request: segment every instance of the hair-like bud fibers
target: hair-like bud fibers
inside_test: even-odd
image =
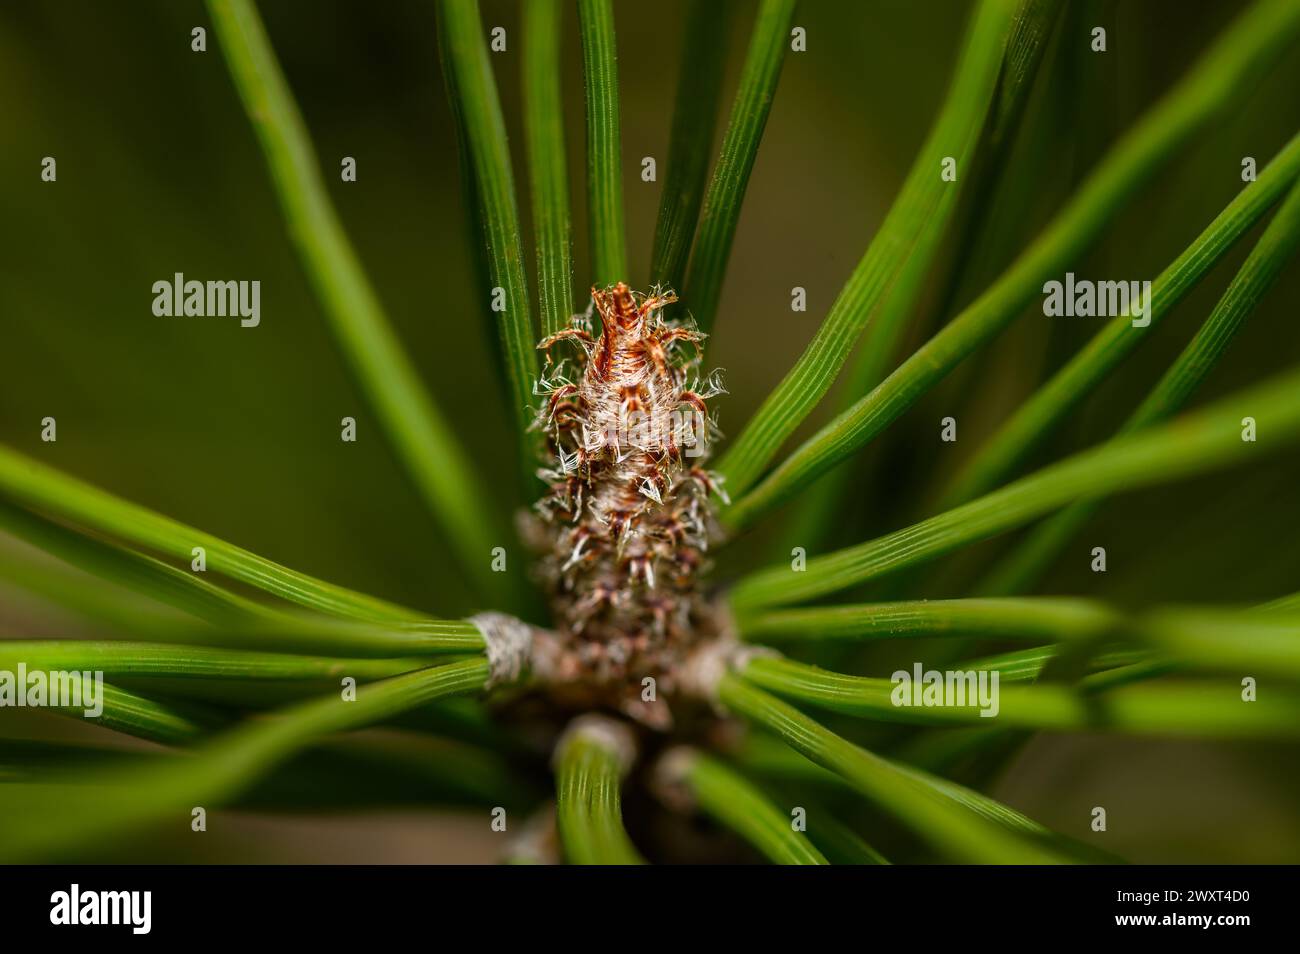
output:
[[[647,676],[655,677],[660,691],[671,692],[680,662],[692,647],[718,631],[698,587],[713,524],[710,495],[722,493],[714,476],[702,467],[713,428],[706,401],[722,391],[716,375],[699,379],[701,333],[690,326],[664,321],[661,309],[677,299],[671,292],[637,293],[621,283],[591,292],[603,328],[595,336],[589,317],[575,316],[572,326],[539,343],[549,359],[536,393],[544,397],[537,424],[546,433],[554,464],[541,474],[551,487],[536,507],[544,523],[542,573],[551,595],[555,623],[569,646],[560,680],[630,692]],[[567,342],[570,355],[556,362],[551,352]]]

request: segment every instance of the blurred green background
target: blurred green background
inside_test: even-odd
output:
[[[290,244],[256,143],[199,0],[8,2],[0,13],[0,222],[0,440],[112,491],[300,570],[447,616],[474,611],[461,576],[348,375]],[[724,368],[731,395],[716,401],[724,431],[736,433],[809,339],[884,216],[941,100],[970,5],[964,0],[806,1],[796,19],[808,32],[808,52],[790,54],[749,188],[707,365]],[[437,57],[432,3],[263,0],[259,9],[310,130],[339,214],[395,326],[503,509],[518,507],[503,391],[472,273],[455,145]],[[1025,125],[994,198],[996,242],[950,243],[916,328],[929,330],[982,287],[1061,202],[1115,137],[1169,85],[1243,5],[1233,2],[1074,0],[1047,54]],[[1036,740],[995,793],[1060,831],[1083,835],[1091,805],[1112,805],[1112,848],[1136,860],[1300,861],[1300,787],[1294,751],[1091,738]],[[1126,497],[1109,505],[1041,589],[1098,594],[1123,602],[1260,600],[1300,589],[1300,456]],[[1096,320],[1046,321],[1035,311],[901,419],[864,458],[872,473],[845,507],[841,543],[912,522],[955,466],[1042,379],[1100,327]],[[1242,156],[1264,164],[1300,126],[1300,58],[1293,51],[1240,109],[1171,165],[1074,269],[1079,276],[1153,279],[1239,189]],[[662,182],[685,8],[679,3],[616,3],[628,234],[634,285],[645,285],[660,185],[640,181],[641,157],[656,156]],[[1041,455],[1044,460],[1105,438],[1204,320],[1260,229],[1238,246]],[[1197,400],[1212,398],[1300,361],[1300,269],[1288,269]],[[180,271],[190,278],[262,281],[261,327],[243,330],[235,320],[154,317],[151,284]],[[583,308],[587,283],[581,59],[573,10],[567,12],[565,102],[575,234],[575,309]],[[505,26],[509,49],[492,57],[515,153],[521,207],[528,222],[519,107],[519,13],[515,2],[484,2],[484,27]],[[733,2],[724,103],[734,88],[755,4]],[[749,545],[722,561],[723,574],[771,556]],[[957,445],[938,442],[938,419],[951,413],[961,421]],[[952,574],[1004,546],[999,541],[949,563]],[[1107,546],[1109,573],[1088,572],[1087,550]],[[207,53],[190,52],[190,29],[209,26]],[[358,443],[339,441],[340,417],[359,420]],[[340,157],[357,158],[358,182],[339,182]],[[946,291],[944,273],[967,261],[964,286]],[[1108,53],[1089,51],[1089,30],[1107,27]],[[790,312],[790,288],[808,289],[808,312]],[[58,443],[40,442],[42,417],[58,419]],[[58,182],[40,181],[41,157],[57,158]],[[281,858],[312,840],[287,837]],[[827,420],[838,393],[807,426]]]

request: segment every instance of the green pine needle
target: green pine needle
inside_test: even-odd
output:
[[[0,788],[0,816],[24,818],[23,826],[6,826],[5,838],[0,839],[0,860],[10,863],[55,855],[90,844],[101,847],[153,825],[188,826],[194,806],[212,810],[234,799],[271,768],[316,741],[336,733],[378,722],[441,697],[480,690],[488,677],[487,660],[474,659],[423,670],[360,687],[354,701],[346,701],[337,693],[290,707],[276,717],[242,724],[199,748],[191,759],[86,775],[73,784],[34,784]]]
[[[561,41],[562,7],[559,0],[538,0],[522,4],[523,28],[523,81],[524,120],[536,247],[538,299],[542,336],[550,336],[568,327],[573,312],[571,226],[561,85],[562,45]]]
[[[784,698],[836,712],[884,721],[949,726],[964,725],[1056,731],[1106,731],[1172,737],[1209,738],[1300,738],[1300,698],[1279,692],[1250,704],[1242,703],[1240,685],[1230,680],[1131,685],[1102,692],[1083,691],[1060,684],[1025,685],[999,679],[995,709],[981,707],[977,698],[961,706],[920,706],[895,704],[897,685],[892,679],[842,675],[786,659],[754,658],[741,672],[745,679]],[[958,667],[963,671],[997,671],[989,660]]]
[[[932,252],[951,215],[992,102],[1016,3],[1009,0],[982,0],[969,32],[963,53],[953,78],[950,95],[887,217],[806,350],[729,447],[718,466],[733,497],[750,489],[787,439],[827,393],[850,354],[874,310],[919,247]],[[943,163],[949,158],[956,162],[956,182],[943,177]],[[687,295],[696,294],[688,279]],[[687,303],[698,309],[694,296]],[[700,239],[704,249],[707,230]]]
[[[83,527],[118,538],[134,548],[161,553],[190,567],[195,546],[205,550],[207,571],[228,576],[290,602],[332,615],[371,620],[407,620],[421,618],[419,613],[289,569],[211,535],[124,500],[0,445],[0,495]]]
[[[1263,385],[1222,400],[1199,412],[1075,455],[972,502],[877,539],[809,560],[803,569],[795,561],[749,575],[731,591],[731,605],[742,614],[761,607],[803,601],[861,583],[1021,525],[1073,501],[1140,488],[1234,464],[1280,450],[1300,438],[1300,372],[1293,371]],[[1242,420],[1253,416],[1268,432],[1262,443],[1242,440]]]
[[[502,597],[500,580],[489,573],[491,549],[503,538],[493,532],[496,522],[468,456],[417,375],[360,264],[331,203],[307,130],[251,0],[209,0],[209,11],[230,71],[265,155],[290,234],[345,357],[415,485],[445,530],[465,572],[485,593]]]
[[[1164,97],[1112,149],[1045,230],[990,287],[872,391],[809,438],[723,515],[730,527],[743,527],[800,491],[874,438],[967,356],[1000,332],[1041,292],[1042,283],[1076,261],[1131,198],[1169,160],[1178,155],[1195,134],[1223,115],[1251,86],[1258,73],[1280,55],[1300,30],[1300,6],[1285,0],[1262,0],[1241,17]],[[1237,236],[1255,219],[1238,219],[1252,208],[1261,216],[1269,203],[1255,204],[1260,192],[1253,188],[1243,192],[1210,229]],[[743,466],[746,480],[732,486],[733,495],[759,476],[759,459],[770,460],[769,447]],[[1196,244],[1208,243],[1204,234]]]
[[[681,772],[680,783],[700,810],[722,825],[735,831],[771,861],[777,864],[800,865],[826,865],[828,861],[813,845],[805,834],[794,828],[791,816],[776,808],[759,789],[737,772],[718,760],[693,750],[672,750],[666,758],[685,761],[684,765],[673,766]]]
[[[1300,186],[1295,186],[1202,327],[1119,431],[1123,435],[1166,419],[1181,408],[1223,357],[1241,327],[1260,302],[1300,244]],[[987,580],[978,587],[981,593],[1008,594],[1023,591],[1033,583],[1101,505],[1099,500],[1075,505],[1047,520],[990,571]],[[1105,332],[1070,367],[1116,363],[1137,338],[1132,328],[1128,339]],[[1003,457],[990,443],[987,457],[980,455],[986,468],[1001,469],[999,457],[1010,466],[1013,459],[1023,456],[1013,452]],[[978,484],[989,470],[971,471],[971,478]],[[1007,436],[1023,419],[1015,418],[1002,433]],[[1098,373],[1089,376],[1099,379],[1107,370],[1098,367]],[[1293,143],[1300,158],[1300,136]],[[1074,404],[1074,396],[1060,403]],[[1021,446],[1037,441],[1032,437]],[[961,484],[957,493],[969,488]],[[1059,376],[1053,382],[1067,380]]]
[[[777,83],[790,41],[791,24],[798,0],[762,0],[719,156],[706,195],[698,232],[684,281],[682,300],[701,329],[708,333],[714,322],[744,195],[775,94]]]
[[[641,864],[643,860],[622,826],[620,789],[626,768],[621,755],[596,734],[578,730],[570,733],[556,749],[557,819],[559,832],[566,858],[572,863],[614,865]]]
[[[629,280],[624,219],[617,57],[612,0],[577,0],[582,43],[586,94],[589,231],[592,283],[598,288]]]
[[[717,124],[722,81],[727,55],[727,28],[730,11],[729,5],[708,0],[692,0],[687,22],[664,179],[652,253],[650,272],[650,286],[681,289],[699,218],[709,167],[709,161]]]
[[[769,729],[806,757],[848,781],[859,792],[905,823],[945,856],[976,863],[1033,864],[1058,863],[1069,859],[1043,840],[1049,833],[1032,821],[976,793],[902,767],[847,742],[802,713],[735,674],[727,674],[719,684],[719,701],[733,712]]]

